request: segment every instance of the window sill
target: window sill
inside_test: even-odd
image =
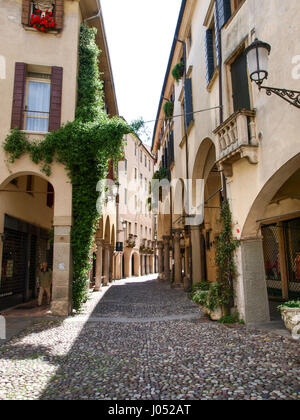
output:
[[[23,133],[29,135],[35,135],[42,136],[40,135],[44,136],[50,133],[48,132],[44,132],[32,131],[22,130]]]
[[[45,35],[46,34],[50,34],[55,35],[59,34],[59,31],[56,30],[43,33],[44,32],[39,31],[36,29],[32,27],[28,26],[23,26],[25,31],[31,32],[35,32],[40,33]]]
[[[218,76],[219,72],[218,68],[216,67],[213,74],[211,79],[208,85],[207,86],[208,93],[209,91],[210,93],[216,80]]]

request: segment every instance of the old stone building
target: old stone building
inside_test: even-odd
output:
[[[103,74],[106,108],[109,115],[117,115],[118,111],[113,80],[100,5],[98,0],[45,0],[41,1],[19,0],[6,1],[0,0],[1,43],[0,52],[0,99],[1,103],[0,126],[0,143],[2,144],[11,129],[17,127],[25,132],[31,141],[38,141],[43,138],[47,132],[58,129],[63,124],[74,119],[76,106],[79,29],[82,22],[97,29],[96,42],[102,52],[99,63],[100,70]],[[12,164],[0,146],[0,270],[1,274],[0,291],[0,309],[34,298],[36,294],[36,271],[38,264],[47,259],[49,264],[53,269],[53,291],[52,312],[61,315],[68,315],[71,310],[72,263],[70,241],[70,234],[72,226],[72,187],[64,167],[58,163],[53,163],[51,176],[45,176],[26,154]],[[110,275],[112,263],[111,250],[115,246],[116,213],[109,208],[115,206],[115,201],[111,200],[105,208],[102,220],[103,229],[99,228],[97,239],[105,240],[107,247],[105,273],[106,279]],[[42,33],[30,24],[31,14],[37,14],[37,9],[43,13],[47,10],[56,21],[56,27],[46,33]],[[53,246],[50,240],[52,228],[54,240]]]
[[[221,228],[218,222],[222,200],[229,199],[233,220],[233,233],[241,242],[236,254],[238,273],[234,286],[236,307],[240,315],[247,323],[269,321],[269,303],[273,298],[286,299],[300,296],[299,260],[300,250],[300,212],[299,189],[300,158],[299,127],[299,99],[294,96],[297,107],[289,104],[277,95],[259,88],[250,78],[245,51],[256,38],[271,45],[268,80],[263,85],[300,91],[298,38],[300,10],[297,0],[286,2],[278,0],[183,0],[161,96],[153,140],[152,152],[158,159],[158,168],[162,168],[173,182],[171,193],[163,194],[159,203],[158,232],[160,263],[160,276],[169,279],[172,275],[176,285],[181,286],[184,276],[192,279],[193,283],[205,280],[216,281],[217,268],[215,263],[216,241]],[[187,205],[180,206],[184,193],[189,190],[191,203],[196,207],[196,180],[204,180],[204,216],[202,221],[201,208],[193,217]],[[167,101],[173,103],[174,111],[169,119],[164,121]],[[176,83],[171,71],[179,64],[175,70],[183,69]],[[192,180],[190,188],[184,183],[186,179]]]
[[[154,158],[148,149],[137,136],[130,134],[126,136],[126,143],[124,149],[124,161],[119,164],[120,199],[119,222],[119,241],[124,243],[124,252],[119,266],[120,270],[118,277],[120,278],[152,274],[156,271],[155,257],[154,228],[154,223],[150,200],[150,186],[154,172]]]

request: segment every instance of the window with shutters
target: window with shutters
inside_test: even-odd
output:
[[[63,28],[64,12],[64,0],[22,0],[22,24],[25,26],[29,26],[30,24],[31,17],[38,15],[42,16],[47,12],[51,12],[51,15],[54,17],[56,24],[55,30],[60,30]]]
[[[207,31],[206,29],[205,44],[206,70],[206,80],[208,86],[215,77],[217,68],[219,63],[218,62],[218,41],[216,23],[215,16],[212,16]]]
[[[61,125],[61,107],[62,85],[63,69],[59,67],[44,67],[45,73],[38,73],[36,66],[23,63],[15,63],[15,74],[12,111],[11,128],[17,128],[28,131],[45,133],[51,131],[59,129]],[[42,66],[39,66],[39,72]]]
[[[49,132],[50,99],[51,85],[51,76],[46,74],[28,73],[26,80],[25,105],[24,116],[24,128],[26,131],[39,132]]]
[[[243,53],[244,49],[234,60],[230,65],[231,75],[232,89],[233,107],[233,111],[235,112],[243,109],[250,110],[249,78],[247,68],[247,62],[245,54]]]

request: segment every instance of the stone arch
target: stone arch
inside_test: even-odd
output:
[[[98,222],[98,225],[96,233],[96,238],[101,239],[103,239],[104,230],[103,221],[103,217],[101,217]]]
[[[111,246],[115,247],[116,243],[115,227],[115,225],[112,226],[111,241]]]
[[[72,220],[72,186],[62,165],[53,165],[52,175],[48,177],[36,170],[33,164],[29,164],[25,158],[13,165],[20,169],[9,174],[7,168],[0,168],[0,188],[1,192],[0,215],[0,230],[1,234],[13,225],[16,233],[14,242],[10,241],[13,253],[22,246],[19,238],[20,226],[26,224],[26,229],[22,228],[22,232],[26,232],[27,238],[26,242],[28,250],[23,255],[30,255],[30,260],[26,261],[26,267],[22,274],[24,283],[26,283],[29,269],[37,270],[39,261],[47,259],[53,270],[52,313],[59,315],[70,315],[72,308],[72,264],[70,243]],[[43,242],[49,242],[48,237],[53,226],[54,233],[53,259],[47,256]],[[6,243],[1,241],[0,248],[0,264],[5,263]],[[28,291],[28,286],[26,286],[24,299],[30,298]],[[30,278],[36,278],[35,273],[31,273]],[[48,243],[47,251],[52,250]],[[49,200],[54,194],[55,200]],[[28,176],[33,176],[29,181]]]
[[[110,244],[111,242],[111,231],[110,218],[111,217],[107,216],[105,224],[104,236],[104,240],[106,244]]]
[[[285,184],[288,180],[300,167],[300,153],[299,153],[284,164],[281,168],[276,171],[264,185],[260,191],[255,199],[247,216],[242,230],[242,238],[254,237],[259,236],[259,231],[260,227],[258,221],[263,219],[265,211],[267,207],[280,188]]]
[[[184,214],[185,209],[184,205],[185,195],[185,191],[186,191],[184,182],[185,181],[181,178],[173,180],[172,181],[172,185],[173,203],[173,207],[172,211],[174,215],[179,217],[180,216]]]

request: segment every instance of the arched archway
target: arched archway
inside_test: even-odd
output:
[[[273,175],[264,185],[254,201],[248,214],[245,221],[244,225],[242,229],[242,238],[257,236],[259,232],[259,226],[260,220],[264,219],[264,215],[267,208],[270,203],[280,189],[293,175],[300,167],[300,153],[291,159],[276,172]]]
[[[56,263],[53,259],[53,241],[55,249],[59,252],[59,246],[56,242],[57,227],[52,227],[55,219],[55,206],[56,192],[53,186],[46,177],[32,171],[24,171],[11,175],[2,182],[0,186],[0,231],[3,235],[0,247],[1,280],[0,287],[0,309],[37,298],[39,290],[37,280],[41,263],[47,262],[48,266],[53,272],[53,299],[56,299]],[[67,295],[66,299],[70,299],[71,295]],[[69,307],[71,302],[68,302]]]
[[[300,252],[300,195],[299,191],[300,177],[300,153],[277,170],[263,186],[253,202],[242,229],[242,237],[239,260],[242,264],[239,268],[238,287],[238,303],[241,313],[245,313],[246,322],[265,322],[277,314],[275,308],[279,304],[273,301],[274,298],[291,299],[300,297],[300,260],[298,256]]]
[[[199,194],[196,190],[199,186],[196,181],[203,180],[204,184],[204,215],[202,225],[193,226],[191,234],[192,238],[193,270],[193,283],[205,280],[211,282],[216,281],[217,275],[217,269],[215,261],[216,251],[216,240],[220,231],[220,227],[218,221],[220,213],[221,201],[221,178],[220,173],[216,165],[216,149],[212,140],[206,137],[202,142],[198,150],[194,164],[193,171],[193,205],[198,207],[198,203],[196,203],[196,193]],[[199,220],[203,219],[199,216]]]

